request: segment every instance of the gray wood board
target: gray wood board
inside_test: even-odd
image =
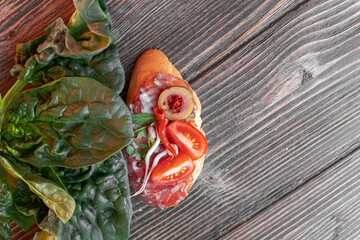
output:
[[[331,0],[327,1],[266,0],[260,1],[120,1],[110,0],[108,4],[114,27],[113,32],[128,81],[134,64],[140,53],[149,48],[158,48],[164,51],[196,91],[202,103],[204,126],[209,142],[209,147],[203,171],[187,198],[179,206],[161,211],[145,206],[139,199],[133,198],[134,212],[131,239],[216,239],[224,236],[237,238],[253,221],[260,221],[257,214],[267,214],[266,209],[278,202],[280,208],[288,209],[292,204],[286,205],[288,197],[316,183],[311,180],[320,175],[326,180],[330,170],[349,159],[356,165],[360,158],[352,154],[359,147],[360,119],[359,82],[360,62],[360,5],[358,1]],[[0,3],[5,14],[1,14],[0,47],[3,51],[0,71],[3,77],[0,81],[0,90],[3,95],[14,82],[9,73],[13,60],[16,42],[25,42],[42,34],[44,28],[59,16],[68,19],[73,11],[72,1],[8,1]],[[293,222],[299,216],[308,215],[307,208],[299,203],[299,215],[293,215]],[[345,204],[356,206],[360,203],[351,198],[344,198]],[[266,236],[270,230],[258,228],[256,236]],[[306,216],[308,224],[318,221],[311,214]],[[324,202],[332,202],[332,196],[324,195]],[[279,230],[287,225],[282,221],[277,225]],[[337,184],[347,184],[340,178],[336,178]],[[355,184],[358,178],[350,178]]]
[[[310,181],[296,191],[267,209],[226,236],[222,240],[245,239],[290,239],[295,240],[342,239],[346,240],[353,239],[359,239],[360,233],[360,184],[359,186],[360,178],[360,152],[358,149],[356,152],[331,168],[316,178]]]

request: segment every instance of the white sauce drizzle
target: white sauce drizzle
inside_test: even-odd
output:
[[[152,147],[150,148],[146,154],[145,159],[145,166],[146,166],[145,170],[145,174],[144,179],[148,178],[148,173],[150,161],[150,159],[152,155],[156,149],[159,145],[160,143],[160,139],[158,135],[156,139],[156,140]],[[144,181],[141,188],[135,193],[130,197],[133,197],[138,195],[145,189],[146,185],[146,182]]]
[[[155,139],[156,137],[156,133],[155,128],[150,125],[148,128],[148,133],[150,138]]]
[[[147,195],[146,191],[145,193],[145,188],[151,174],[153,170],[157,165],[161,158],[162,158],[167,155],[168,155],[167,150],[164,150],[164,151],[160,153],[154,158],[153,163],[149,172],[146,174],[145,175],[143,184],[139,191],[138,190],[137,195],[144,191],[145,195]],[[135,195],[134,193],[133,197]],[[159,139],[158,137],[157,139]],[[147,173],[147,170],[146,171]]]

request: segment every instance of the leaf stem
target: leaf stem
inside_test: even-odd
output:
[[[30,64],[25,70],[22,79],[17,80],[16,82],[6,94],[2,100],[0,107],[0,141],[1,139],[1,135],[3,122],[5,115],[6,112],[9,105],[16,96],[29,82],[33,74],[36,63],[36,59],[33,59]]]

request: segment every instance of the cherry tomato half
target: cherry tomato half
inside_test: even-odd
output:
[[[203,134],[195,127],[191,124],[182,120],[178,120],[180,121],[175,121],[168,125],[167,129],[167,133],[170,141],[176,144],[181,152],[183,152],[190,156],[191,159],[195,160],[199,159],[204,155],[207,150],[208,145],[207,140]]]
[[[162,159],[154,169],[151,176],[151,180],[155,183],[159,185],[168,185],[173,184],[187,177],[192,174],[196,166],[194,162],[190,158],[190,157],[185,154],[180,152],[176,157],[172,158],[170,156]]]

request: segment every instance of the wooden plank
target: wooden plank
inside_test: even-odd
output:
[[[256,216],[256,217],[245,223],[221,239],[281,239],[343,239],[357,239],[360,235],[360,173],[358,169],[360,168],[360,152],[359,148],[355,153],[346,158],[318,177],[310,181],[296,191]]]
[[[149,48],[159,48],[167,54],[186,80],[190,81],[217,62],[240,46],[245,44],[272,24],[302,4],[306,0],[288,0],[226,1],[207,0],[191,1],[109,1],[109,8],[114,26],[113,33],[118,42],[119,51],[128,81],[135,61],[142,52]]]
[[[203,173],[193,188],[189,197],[179,207],[162,211],[147,208],[134,200],[135,215],[132,230],[133,239],[216,239],[226,234],[256,214],[294,190],[299,186],[342,159],[359,146],[360,126],[360,83],[358,78],[360,71],[360,57],[359,53],[360,39],[360,6],[358,1],[334,1],[311,1],[286,15],[252,40],[227,56],[220,62],[192,81],[192,86],[196,89],[203,104],[204,127],[209,140],[209,150]]]
[[[204,107],[204,127],[209,138],[210,147],[204,171],[188,198],[178,207],[162,211],[146,207],[134,198],[134,217],[132,227],[132,239],[214,239],[222,236],[296,188],[319,172],[340,160],[359,145],[359,82],[356,78],[359,71],[358,45],[359,17],[359,4],[355,1],[310,1],[304,6],[299,7],[299,1],[195,1],[168,1],[130,1],[124,2],[108,1],[114,24],[114,34],[118,41],[119,51],[128,77],[135,60],[142,51],[149,47],[158,47],[164,50],[197,91]],[[1,80],[1,93],[11,85]]]

